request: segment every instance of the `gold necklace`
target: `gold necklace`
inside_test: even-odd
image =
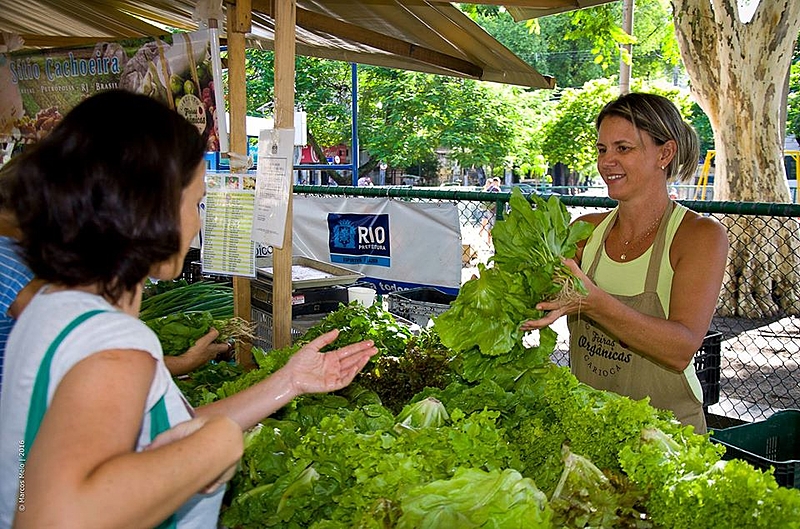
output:
[[[623,261],[627,260],[627,255],[628,251],[631,251],[636,249],[641,241],[647,238],[660,223],[662,219],[664,214],[662,213],[649,227],[643,234],[638,237],[624,241],[623,244],[624,247],[622,252],[620,254],[620,259]],[[629,246],[632,242],[637,244]]]

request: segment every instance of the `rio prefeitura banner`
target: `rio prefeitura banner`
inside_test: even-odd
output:
[[[387,199],[348,197],[317,197],[295,196],[293,210],[293,242],[294,254],[338,265],[364,274],[364,280],[373,283],[380,294],[421,287],[434,287],[448,294],[457,294],[461,280],[461,242],[458,207],[453,203],[435,203],[405,202]]]
[[[34,143],[46,135],[67,112],[85,98],[101,91],[120,88],[147,95],[163,101],[183,115],[203,132],[210,127],[208,151],[218,151],[219,145],[216,122],[216,108],[209,33],[205,30],[191,33],[181,33],[152,38],[97,43],[92,46],[29,52],[16,52],[0,56],[0,140],[24,144]],[[114,126],[113,116],[109,116],[109,126]]]

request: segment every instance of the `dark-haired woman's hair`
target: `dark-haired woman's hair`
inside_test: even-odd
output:
[[[681,181],[690,181],[696,171],[699,158],[699,142],[695,130],[684,120],[676,106],[668,99],[659,95],[643,93],[630,93],[622,95],[605,105],[596,119],[596,128],[599,129],[601,122],[608,116],[620,116],[632,123],[636,129],[647,132],[659,146],[673,139],[677,145],[677,153],[666,168],[667,182],[676,178]]]
[[[18,163],[19,157],[13,157],[0,168],[0,211],[11,210],[13,205],[12,190],[12,181],[16,174],[13,167]]]
[[[103,295],[114,301],[147,277],[153,265],[167,260],[180,251],[180,206],[182,191],[191,183],[205,152],[205,140],[194,126],[174,111],[152,98],[120,90],[98,93],[80,103],[42,140],[14,164],[15,178],[10,179],[14,201],[13,207],[22,234],[21,247],[24,258],[35,275],[43,280],[68,286],[101,285]]]

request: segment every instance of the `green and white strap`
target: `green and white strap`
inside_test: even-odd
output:
[[[67,336],[79,325],[93,316],[107,311],[98,309],[86,312],[77,317],[63,329],[50,345],[45,354],[39,367],[32,392],[25,432],[25,440],[23,457],[27,458],[27,453],[37,435],[47,408],[47,399],[52,361],[56,351]]]
[[[78,326],[93,316],[108,311],[99,309],[81,314],[68,324],[58,335],[47,349],[40,365],[33,387],[26,426],[23,453],[23,458],[27,460],[27,452],[32,445],[37,435],[47,409],[47,396],[49,388],[51,366],[55,353],[67,336]],[[150,412],[150,421],[151,441],[159,434],[169,429],[170,425],[163,395]],[[173,529],[177,527],[174,514],[160,524],[156,529]]]

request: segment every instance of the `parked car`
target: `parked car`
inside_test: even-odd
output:
[[[553,192],[551,187],[545,190],[537,189],[534,185],[523,183],[515,183],[508,185],[501,185],[501,191],[506,192],[510,192],[514,187],[518,187],[523,194],[529,194],[533,193],[539,195],[559,195],[561,194],[554,191]]]
[[[537,193],[534,187],[528,184],[518,183],[514,183],[509,185],[501,185],[500,187],[502,192],[510,192],[516,187],[524,194]]]
[[[420,176],[407,174],[403,174],[398,177],[394,177],[402,184],[411,186],[414,185],[418,185],[422,182],[423,178]]]

